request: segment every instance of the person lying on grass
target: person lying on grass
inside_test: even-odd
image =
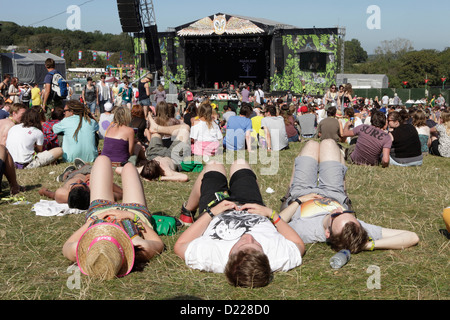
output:
[[[82,160],[77,158],[75,161],[75,165],[68,166],[61,175],[57,177],[57,182],[63,182],[63,185],[54,191],[52,191],[45,187],[42,187],[39,191],[39,195],[47,197],[54,200],[58,203],[67,203],[69,207],[82,210],[86,210],[89,208],[90,200],[90,186],[92,166],[84,163]],[[114,183],[113,186],[114,198],[116,202],[122,199],[123,191],[121,187]]]
[[[123,276],[134,270],[141,269],[150,259],[164,250],[164,244],[152,227],[150,221],[150,213],[147,207],[146,199],[139,175],[133,164],[127,163],[123,168],[122,182],[123,188],[123,203],[116,203],[113,191],[113,177],[112,164],[109,158],[105,156],[99,156],[94,163],[91,174],[90,191],[91,202],[87,213],[85,224],[74,233],[66,242],[63,247],[63,255],[69,260],[77,263],[83,273],[103,280]],[[101,226],[102,229],[95,229]]]
[[[357,219],[355,213],[350,210],[351,203],[348,198],[345,187],[345,177],[347,170],[342,154],[336,142],[330,139],[326,139],[320,143],[310,140],[304,147],[296,159],[288,193],[282,206],[280,215],[283,221],[287,222],[295,230],[305,243],[327,242],[335,252],[346,248],[354,254],[365,250],[386,249],[403,249],[416,245],[419,241],[417,234],[411,231],[390,229],[368,224]],[[319,198],[310,200],[313,195]],[[317,183],[317,175],[319,175],[319,183]]]
[[[145,153],[147,160],[141,161],[137,164],[138,171],[143,178],[147,180],[173,181],[184,182],[189,181],[189,177],[185,174],[180,172],[182,169],[181,164],[184,158],[191,155],[190,138],[190,129],[188,125],[184,124],[169,126],[163,126],[157,125],[154,119],[150,116],[148,120],[150,124],[151,139],[148,147]],[[162,135],[169,135],[175,137],[175,139],[168,148],[163,145]],[[117,168],[116,173],[121,174],[121,168]]]
[[[269,284],[275,271],[287,271],[300,265],[305,249],[303,241],[289,225],[280,219],[274,211],[264,205],[255,174],[244,160],[238,160],[230,167],[230,174],[229,187],[224,165],[212,161],[206,165],[204,169],[197,179],[186,204],[182,206],[182,215],[191,214],[198,209],[202,213],[198,219],[183,232],[175,244],[174,251],[190,268],[217,273],[225,273],[228,282],[233,286],[248,287],[262,287]],[[230,196],[217,203],[215,201],[220,194]]]

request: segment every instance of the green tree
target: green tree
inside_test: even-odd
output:
[[[352,40],[344,42],[345,46],[344,61],[344,72],[349,73],[353,73],[355,70],[355,65],[367,62],[368,58],[368,54],[363,48],[360,41],[356,39],[352,39]],[[340,73],[341,66],[342,42],[343,41],[339,40],[337,49],[338,69]]]
[[[440,70],[440,65],[437,50],[423,50],[419,51],[415,51],[406,53],[400,58],[400,68],[397,76],[404,81],[408,81],[410,86],[414,88],[424,87],[424,81],[427,76],[431,81],[430,85],[438,85],[440,80],[439,72]]]

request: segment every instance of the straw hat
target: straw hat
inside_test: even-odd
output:
[[[121,277],[130,273],[133,267],[135,257],[134,246],[128,234],[119,226],[111,223],[100,223],[94,225],[87,229],[80,239],[78,243],[76,251],[77,263],[82,273],[94,277],[105,279],[111,279],[115,277]]]

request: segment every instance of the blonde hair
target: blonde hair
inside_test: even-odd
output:
[[[442,123],[446,129],[446,132],[449,137],[450,135],[450,111],[446,110],[441,113],[440,118],[442,122]]]
[[[114,113],[114,117],[113,122],[117,124],[119,125],[117,126],[129,126],[130,123],[132,119],[131,112],[129,108],[124,106],[121,106],[117,108]]]
[[[163,85],[159,84],[161,85],[158,85],[158,90],[161,91],[161,92],[165,90]]]

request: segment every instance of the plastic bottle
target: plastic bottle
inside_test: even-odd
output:
[[[330,260],[330,266],[334,269],[338,269],[344,266],[350,259],[351,255],[349,250],[345,249],[343,249],[334,255]]]

